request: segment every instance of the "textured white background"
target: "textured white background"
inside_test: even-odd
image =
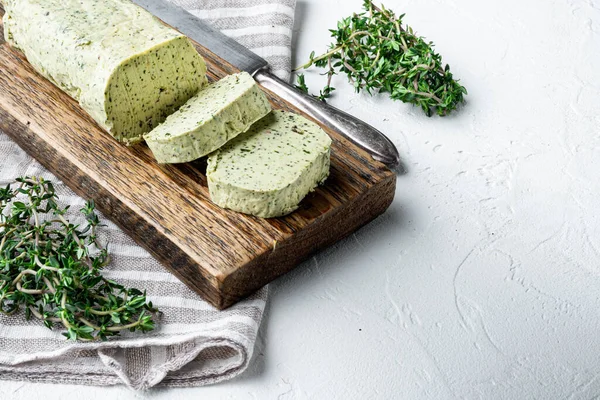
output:
[[[321,399],[338,398],[424,399],[428,398],[505,399],[589,399],[600,395],[600,53],[600,0],[411,0],[385,0],[388,7],[407,14],[406,21],[433,42],[469,91],[468,104],[455,115],[447,118],[426,118],[419,110],[380,97],[372,98],[353,94],[339,77],[334,83],[340,88],[332,103],[363,118],[389,135],[400,149],[408,172],[399,177],[396,198],[386,215],[271,285],[271,297],[252,367],[237,380],[210,387],[135,394],[123,388],[104,388],[0,382],[0,399],[127,398]],[[327,30],[340,18],[360,8],[361,0],[298,0],[295,64],[302,62],[312,50],[322,51],[329,42]],[[307,75],[316,90],[318,75]]]

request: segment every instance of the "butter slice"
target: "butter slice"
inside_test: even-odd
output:
[[[274,111],[255,124],[245,133],[240,135],[209,156],[207,170],[208,187],[212,201],[222,207],[265,218],[283,216],[295,210],[304,197],[326,179],[329,173],[331,139],[318,125],[297,114],[283,111]]]
[[[4,33],[7,42],[21,50],[35,69],[79,102],[82,107],[104,128],[118,140],[130,144],[141,140],[142,134],[150,131],[194,95],[207,82],[205,62],[185,36],[163,24],[149,13],[127,0],[5,0]]]
[[[211,153],[239,134],[246,131],[255,122],[270,112],[271,108],[266,96],[247,72],[230,75],[206,87],[186,103],[176,112],[167,118],[165,122],[143,137],[159,163],[179,163],[191,161]]]

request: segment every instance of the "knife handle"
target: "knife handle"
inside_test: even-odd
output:
[[[342,111],[299,90],[272,74],[267,67],[260,69],[253,75],[256,81],[264,87],[292,103],[318,121],[330,128],[335,130],[366,151],[375,159],[391,167],[398,165],[400,160],[398,151],[393,143],[382,133],[373,127],[349,114]]]

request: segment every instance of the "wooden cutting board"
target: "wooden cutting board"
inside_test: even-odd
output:
[[[219,309],[225,308],[253,292],[294,267],[316,251],[341,239],[384,212],[394,199],[396,175],[334,131],[324,128],[333,139],[331,173],[326,183],[304,199],[299,209],[285,218],[262,219],[222,209],[211,203],[202,162],[174,165],[158,165],[145,144],[128,147],[121,145],[99,127],[70,97],[34,71],[22,54],[9,47],[2,36],[0,22],[0,128],[32,156],[61,179],[81,197],[94,199],[98,208],[159,260],[182,281]],[[197,44],[197,49],[207,62],[210,80],[214,80],[238,71],[229,64]],[[274,108],[300,112],[294,106],[266,91]],[[5,13],[0,4],[0,15]]]

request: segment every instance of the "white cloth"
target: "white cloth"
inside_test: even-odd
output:
[[[99,231],[103,239],[110,242],[109,250],[113,261],[103,272],[106,276],[128,286],[147,290],[148,299],[164,313],[155,330],[146,334],[125,332],[122,337],[99,343],[77,343],[65,340],[58,329],[50,331],[34,318],[27,322],[22,312],[9,316],[0,315],[0,379],[13,379],[35,381],[99,385],[111,385],[123,383],[135,389],[145,389],[155,386],[179,387],[204,385],[232,378],[244,371],[251,359],[258,329],[262,318],[268,291],[264,288],[249,298],[224,311],[218,311],[190,290],[105,217],[100,215],[107,226]],[[268,60],[279,77],[289,79],[291,38],[295,4],[295,0],[219,0],[213,1],[173,0],[178,4],[230,35]],[[4,134],[0,131],[0,185],[6,185],[19,176],[40,176],[52,180],[63,205],[70,204],[72,212],[68,216],[74,220],[80,218],[78,210],[85,202],[24,152]]]
[[[274,74],[285,80],[289,80],[291,61],[291,44],[293,29],[296,0],[170,0],[174,3],[186,9],[204,21],[209,23],[268,61]]]

